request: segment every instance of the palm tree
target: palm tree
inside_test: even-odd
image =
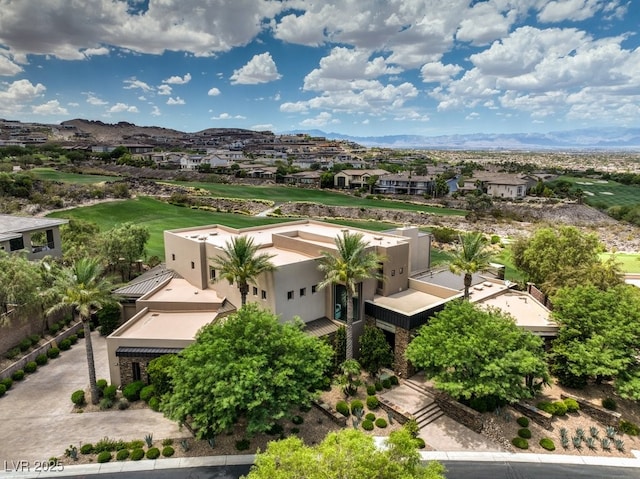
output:
[[[359,284],[366,279],[373,278],[381,280],[382,276],[378,272],[379,263],[383,261],[382,257],[373,251],[366,251],[367,243],[364,242],[362,233],[351,233],[347,232],[336,238],[337,253],[331,252],[322,252],[318,267],[325,275],[325,279],[318,284],[320,289],[337,283],[345,286],[347,295],[346,308],[346,360],[353,359],[353,316],[351,311],[353,300]]]
[[[464,299],[469,300],[469,290],[472,280],[472,274],[486,269],[490,262],[492,255],[488,248],[486,238],[479,232],[473,233],[466,233],[459,235],[459,243],[453,256],[449,266],[451,271],[455,274],[464,273]]]
[[[78,260],[70,267],[63,269],[61,274],[54,283],[52,288],[58,296],[58,302],[47,310],[47,315],[62,309],[72,309],[78,316],[83,324],[92,403],[97,405],[99,397],[96,382],[96,376],[90,326],[91,312],[101,308],[103,302],[111,299],[111,284],[103,276],[104,269],[97,258],[83,258]]]
[[[211,258],[212,264],[221,273],[216,279],[224,279],[228,280],[230,284],[236,283],[241,295],[241,305],[245,306],[249,289],[249,283],[255,283],[255,279],[263,272],[275,271],[276,267],[270,260],[276,255],[265,254],[256,254],[261,246],[254,244],[253,239],[246,236],[237,236],[226,242],[226,245],[222,249],[223,254],[218,257]]]

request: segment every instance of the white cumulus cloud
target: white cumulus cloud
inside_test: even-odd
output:
[[[58,100],[52,100],[43,104],[32,106],[32,113],[40,115],[68,115],[67,109],[61,106]]]
[[[221,94],[221,92],[218,88],[214,87],[213,87],[207,92],[208,96],[217,96]]]
[[[190,82],[192,77],[190,73],[186,73],[183,77],[177,76],[172,76],[167,79],[163,80],[163,83],[170,84],[174,84],[179,85],[186,84]]]
[[[230,79],[232,84],[259,84],[271,82],[280,79],[281,75],[277,72],[277,67],[270,53],[267,52],[255,55],[249,62],[239,69],[235,70]]]
[[[123,112],[134,113],[138,113],[138,110],[136,106],[134,106],[119,102],[114,105],[108,109],[109,114],[110,113],[119,113]]]
[[[184,105],[185,103],[184,99],[183,99],[178,96],[178,97],[175,98],[171,97],[167,100],[166,104],[169,105]]]

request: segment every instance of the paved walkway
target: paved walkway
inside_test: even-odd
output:
[[[70,397],[73,391],[88,387],[88,378],[84,340],[80,340],[71,350],[63,352],[59,358],[52,360],[35,373],[27,376],[25,380],[16,383],[0,400],[0,466],[6,461],[41,461],[53,456],[59,456],[72,444],[78,446],[82,443],[94,443],[105,437],[127,440],[142,439],[147,434],[152,434],[156,438],[173,438],[190,436],[186,430],[180,431],[176,423],[164,418],[162,414],[146,409],[111,410],[106,412],[74,413]],[[92,335],[97,378],[109,378],[105,338],[94,332]]]

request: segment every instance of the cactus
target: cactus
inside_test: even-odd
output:
[[[360,420],[357,416],[356,418],[352,418],[352,422],[353,428],[357,430],[360,424]]]
[[[597,427],[593,426],[591,427],[590,428],[590,434],[592,438],[598,439],[599,434],[599,430]]]
[[[148,434],[143,437],[148,448],[151,448],[153,445],[153,434]]]
[[[610,439],[605,437],[601,439],[601,448],[605,451],[610,451],[611,446],[611,442]]]
[[[180,442],[181,447],[185,452],[189,451],[190,447],[189,441],[186,439],[182,439]]]
[[[393,425],[393,416],[391,412],[387,412],[388,423],[391,425],[392,423]]]

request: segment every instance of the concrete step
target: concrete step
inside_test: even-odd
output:
[[[435,421],[444,415],[444,413],[436,403],[432,403],[430,406],[422,410],[419,414],[415,414],[414,416],[419,427],[421,428]]]
[[[409,379],[405,379],[404,381],[403,379],[403,384],[425,395],[425,396],[432,397],[432,394],[419,382]]]

